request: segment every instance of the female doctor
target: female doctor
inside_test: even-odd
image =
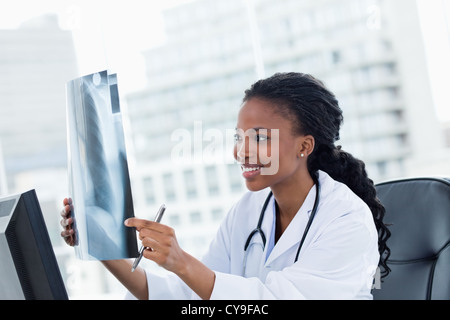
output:
[[[377,199],[373,183],[367,176],[363,162],[335,146],[343,119],[342,112],[334,95],[318,80],[309,75],[298,73],[281,73],[257,82],[246,92],[238,117],[234,155],[242,170],[243,177],[249,190],[230,210],[201,262],[179,247],[174,230],[168,226],[150,221],[134,218],[124,221],[127,226],[136,228],[145,250],[144,256],[172,272],[165,276],[156,275],[139,267],[134,273],[130,272],[132,260],[102,261],[106,268],[119,279],[134,297],[141,299],[370,299],[374,272],[379,265],[388,273],[386,262],[389,252],[386,241],[390,233],[383,223],[384,209]],[[69,202],[65,198],[62,225],[72,226]],[[61,234],[69,244],[73,246],[73,231],[70,227]]]

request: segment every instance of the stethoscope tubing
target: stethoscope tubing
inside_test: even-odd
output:
[[[299,245],[294,262],[294,263],[298,261],[299,254],[305,240],[308,232],[316,214],[318,207],[320,199],[320,186],[317,176],[316,178],[313,174],[313,178],[316,186],[316,192],[315,201],[307,224]],[[266,240],[265,234],[261,228],[265,212],[272,196],[273,192],[271,190],[265,201],[261,211],[257,226],[249,235],[245,243],[244,248],[245,255],[247,254],[247,250],[253,237],[257,234],[260,234],[263,242],[263,248],[265,248]]]

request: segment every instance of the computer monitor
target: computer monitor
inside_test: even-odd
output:
[[[35,190],[31,190],[21,194],[0,198],[0,299],[25,300],[66,300],[68,297],[48,233]]]

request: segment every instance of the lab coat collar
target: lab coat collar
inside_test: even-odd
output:
[[[280,238],[275,245],[265,263],[266,266],[270,264],[281,255],[293,246],[298,245],[302,237],[307,224],[308,220],[313,208],[316,195],[316,186],[314,185],[309,192],[303,204]],[[273,218],[275,213],[273,213],[274,207],[273,203],[274,199],[273,196],[266,210],[265,217],[263,221],[262,229],[267,236],[267,243],[272,235],[272,226],[275,222]],[[327,181],[328,176],[325,172],[319,171],[319,181],[321,188],[321,196],[329,187]],[[268,245],[266,244],[264,254],[266,254]],[[269,212],[270,209],[273,212]]]

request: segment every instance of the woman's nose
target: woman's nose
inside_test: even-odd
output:
[[[250,159],[256,160],[257,156],[257,143],[252,143],[250,138],[249,137],[245,137],[240,141],[237,142],[235,146],[235,159],[240,162],[246,162]]]

